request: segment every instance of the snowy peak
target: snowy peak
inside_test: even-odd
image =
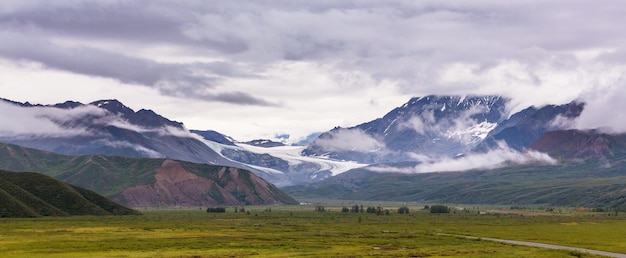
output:
[[[353,160],[366,163],[406,161],[415,155],[453,156],[469,151],[478,144],[502,121],[506,118],[506,105],[509,100],[499,96],[431,96],[413,98],[401,106],[394,109],[381,118],[347,129],[336,128],[322,135],[308,146],[304,151],[305,155],[326,156],[338,159]]]
[[[432,95],[427,97],[412,98],[409,102],[387,114],[384,118],[394,116],[394,117],[420,114],[427,113],[432,113],[434,121],[446,118],[464,112],[470,111],[475,112],[471,116],[479,120],[483,121],[487,120],[492,121],[496,121],[500,119],[504,110],[502,109],[509,100],[498,96],[436,96]]]

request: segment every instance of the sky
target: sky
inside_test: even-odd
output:
[[[87,103],[102,99],[117,99],[133,109],[150,109],[170,119],[183,122],[188,129],[215,130],[241,141],[263,138],[275,139],[289,134],[288,142],[296,142],[312,133],[326,131],[336,126],[349,127],[378,118],[414,97],[430,95],[501,95],[511,99],[510,112],[532,105],[561,104],[576,100],[588,103],[582,116],[573,126],[577,128],[611,128],[615,131],[626,132],[626,33],[626,3],[619,1],[579,1],[575,0],[519,1],[482,0],[468,1],[403,1],[399,0],[359,1],[212,1],[208,0],[172,1],[79,1],[4,0],[0,2],[0,97],[22,102],[52,104],[72,100]]]

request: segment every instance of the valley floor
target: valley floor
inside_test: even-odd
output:
[[[552,211],[529,211],[530,215],[507,213],[505,209],[493,210],[486,208],[470,207],[447,214],[432,214],[421,207],[409,206],[410,214],[397,214],[398,206],[390,205],[381,208],[390,210],[389,215],[341,212],[342,206],[326,206],[324,212],[315,211],[317,205],[303,206],[261,206],[246,207],[246,212],[235,213],[233,208],[227,208],[226,213],[208,213],[201,209],[141,210],[144,215],[134,216],[106,216],[49,217],[26,219],[0,219],[0,253],[2,257],[371,257],[375,256],[396,257],[597,257],[592,254],[574,250],[557,250],[490,241],[486,238],[507,239],[576,247],[618,253],[626,253],[626,215],[568,209],[556,209]],[[473,239],[459,237],[454,235],[477,236]]]

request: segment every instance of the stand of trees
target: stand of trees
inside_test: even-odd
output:
[[[208,212],[206,213],[225,213],[226,211],[227,210],[223,207],[208,207],[206,211]]]
[[[409,214],[410,211],[408,207],[404,206],[402,208],[401,206],[398,210],[398,213],[401,214]]]
[[[446,206],[442,205],[432,205],[430,208],[430,212],[433,213],[450,213],[450,208]]]

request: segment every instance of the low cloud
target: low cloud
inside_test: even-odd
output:
[[[385,148],[385,144],[381,142],[359,129],[345,129],[341,128],[330,132],[330,138],[319,138],[314,142],[326,151],[345,151],[368,152],[379,150]]]
[[[95,132],[88,128],[88,124],[83,124],[87,119],[91,119],[91,123],[99,125],[107,125],[140,133],[155,133],[161,136],[174,136],[179,137],[201,139],[198,135],[192,133],[187,130],[170,126],[166,126],[157,128],[147,128],[133,124],[127,121],[120,116],[112,114],[106,110],[92,105],[83,105],[69,109],[58,108],[50,106],[42,106],[24,107],[4,101],[0,101],[0,120],[6,121],[0,124],[0,137],[25,137],[29,138],[46,137],[66,137],[94,135],[101,132]]]
[[[547,154],[535,151],[530,151],[520,152],[512,149],[500,142],[498,148],[485,153],[475,153],[456,158],[432,158],[424,156],[415,156],[421,163],[414,167],[401,167],[377,166],[368,168],[369,170],[377,172],[417,173],[446,172],[467,171],[477,169],[495,169],[512,165],[532,164],[535,163],[551,165],[556,165],[558,162]]]
[[[25,108],[4,101],[0,101],[0,120],[3,121],[0,125],[0,137],[63,137],[67,136],[90,135],[86,128],[77,127],[71,128],[63,125],[69,122],[75,121],[87,116],[93,115],[98,116],[103,115],[106,111],[92,106],[83,106],[72,109],[62,109],[50,107],[31,107]]]
[[[549,128],[553,130],[562,130],[571,129],[575,127],[577,123],[577,118],[572,118],[564,116],[560,114],[553,119],[553,120],[549,122]]]
[[[112,141],[104,139],[100,139],[93,142],[93,143],[111,147],[119,149],[120,148],[130,148],[136,151],[145,155],[150,158],[162,158],[166,157],[162,154],[154,150],[141,146],[124,141]]]

